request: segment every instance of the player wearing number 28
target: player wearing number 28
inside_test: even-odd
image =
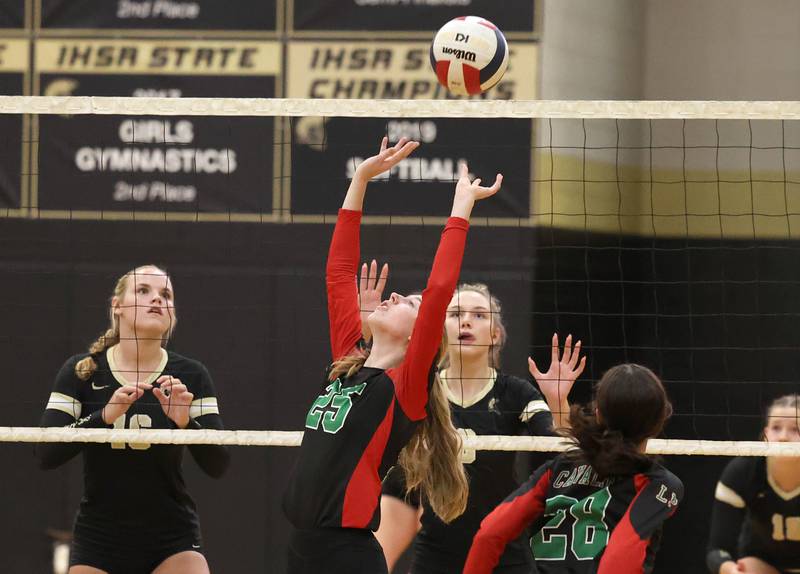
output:
[[[387,566],[380,546],[372,533],[380,522],[381,479],[399,459],[410,481],[417,482],[437,514],[448,522],[463,512],[467,497],[467,484],[460,458],[461,441],[451,422],[447,402],[437,378],[437,364],[446,346],[442,336],[445,313],[458,279],[468,228],[468,221],[475,202],[498,192],[502,179],[499,174],[491,187],[479,186],[480,180],[470,181],[466,165],[462,165],[453,200],[451,215],[444,229],[425,290],[420,297],[392,294],[367,317],[372,335],[371,350],[361,350],[362,328],[356,279],[359,263],[361,210],[368,181],[395,166],[419,145],[403,138],[390,148],[385,137],[378,154],[365,160],[357,168],[340,211],[329,252],[326,274],[332,360],[324,389],[306,414],[304,439],[284,499],[284,511],[295,528],[289,544],[289,570],[290,574],[387,573]]]
[[[660,380],[647,368],[633,364],[623,364],[609,369],[597,384],[595,401],[586,408],[576,405],[571,408],[569,433],[577,446],[540,467],[528,480],[484,519],[472,545],[464,570],[464,574],[488,574],[492,572],[506,544],[518,537],[527,526],[532,526],[531,547],[539,574],[638,574],[651,572],[663,522],[674,513],[683,493],[683,485],[677,477],[644,454],[647,440],[660,432],[672,409]]]
[[[45,427],[104,428],[223,429],[212,379],[203,364],[163,349],[176,324],[173,288],[168,274],[151,264],[124,274],[117,282],[109,307],[111,326],[85,353],[68,359],[59,372],[40,425]],[[181,470],[183,445],[152,445],[144,443],[56,443],[41,445],[37,452],[43,468],[55,468],[82,452],[84,456],[84,494],[75,523],[69,574],[209,573],[203,553],[199,522],[194,502],[187,492]],[[199,466],[212,477],[222,476],[229,463],[227,448],[214,445],[193,445],[188,448]]]

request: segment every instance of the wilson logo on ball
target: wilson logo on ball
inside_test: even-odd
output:
[[[487,20],[474,16],[463,16],[450,21],[443,26],[436,34],[430,49],[430,60],[439,82],[451,92],[458,95],[467,95],[478,94],[491,88],[501,79],[508,65],[508,48],[504,36],[496,26]]]
[[[471,62],[475,62],[477,58],[477,54],[475,52],[471,52],[460,49],[457,49],[446,46],[442,47],[443,54],[448,54],[452,56],[457,59],[466,60]]]

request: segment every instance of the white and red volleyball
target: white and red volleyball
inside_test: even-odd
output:
[[[502,77],[508,65],[508,48],[505,38],[500,30],[488,20],[475,16],[462,16],[446,23],[436,34],[430,49],[430,60],[439,82],[454,94],[461,95],[479,94],[493,87]]]

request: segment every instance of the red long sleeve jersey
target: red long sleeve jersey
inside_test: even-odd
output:
[[[655,463],[644,473],[600,479],[590,465],[573,462],[561,454],[537,470],[525,483],[484,519],[475,537],[464,570],[464,574],[491,574],[507,543],[519,536],[525,527],[533,523],[531,546],[539,574],[641,574],[651,572],[663,522],[673,514],[683,495],[683,486],[680,480],[665,468]]]
[[[441,341],[445,313],[459,276],[468,223],[461,218],[450,218],[443,232],[404,360],[400,366],[386,370],[364,367],[354,376],[328,382],[324,392],[313,403],[306,417],[304,438],[283,502],[284,511],[294,526],[303,529],[333,527],[377,529],[380,520],[379,505],[381,479],[395,462],[419,423],[425,418],[428,393],[434,374],[434,360]],[[356,278],[360,255],[359,244],[360,212],[340,210],[329,253],[326,275],[332,356],[335,360],[352,353],[361,338],[361,327]]]

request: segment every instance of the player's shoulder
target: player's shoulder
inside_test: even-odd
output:
[[[659,463],[654,461],[646,472],[644,473],[651,482],[656,483],[663,484],[672,491],[682,493],[684,489],[683,483],[680,478],[668,469]]]
[[[527,380],[498,370],[495,385],[496,392],[524,399],[531,400],[534,398],[541,398],[541,395],[534,385]]]
[[[573,449],[560,453],[545,463],[556,474],[565,471],[572,472],[577,466],[588,463],[581,457],[579,452],[574,449]]]
[[[107,365],[100,362],[98,357],[94,357],[96,365],[91,376],[85,378],[78,376],[76,369],[77,365],[83,360],[91,356],[89,353],[79,353],[71,356],[64,361],[57,374],[54,381],[53,392],[76,399],[81,400],[87,390],[89,385],[102,379],[109,370]]]
[[[201,362],[172,351],[167,351],[167,363],[162,373],[173,376],[178,378],[194,392],[199,391],[194,385],[203,386],[211,381],[211,376],[205,365]]]
[[[76,381],[84,382],[76,375],[76,367],[79,362],[88,357],[93,356],[88,353],[80,353],[71,356],[64,362],[59,372],[59,377],[73,379]],[[97,358],[95,358],[96,362]]]
[[[756,481],[758,477],[766,477],[766,459],[763,457],[734,457],[726,466],[719,480],[725,484],[737,490],[741,490],[753,485]]]
[[[206,373],[207,369],[203,363],[195,359],[187,357],[176,352],[169,350],[167,352],[167,368],[178,372],[189,373]]]
[[[766,460],[764,457],[755,457],[743,456],[734,458],[725,466],[724,474],[732,473],[741,474],[754,474],[761,468],[763,468]]]
[[[74,354],[65,360],[64,365],[67,368],[72,368],[73,370],[77,363],[86,358],[91,356],[90,353],[85,352],[83,353]]]

